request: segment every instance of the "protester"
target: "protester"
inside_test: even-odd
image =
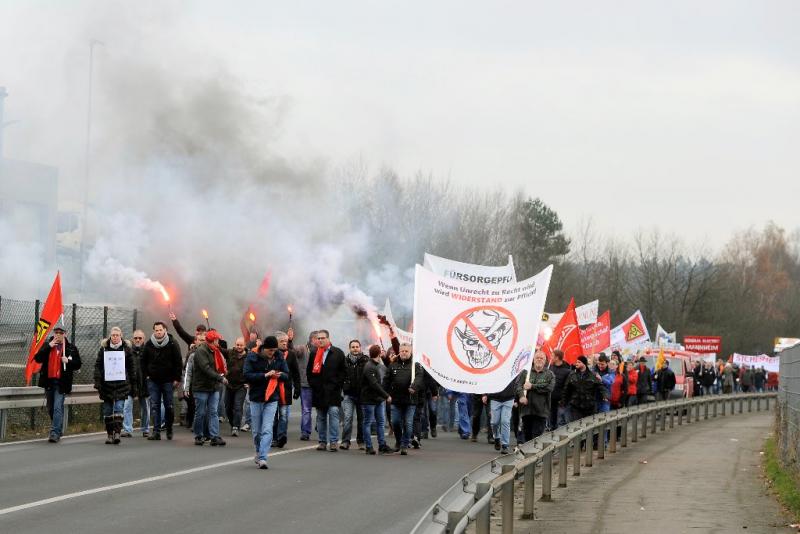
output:
[[[286,392],[285,396],[279,398],[279,402],[274,425],[273,426],[273,441],[272,445],[282,449],[288,441],[288,424],[292,401],[300,397],[301,383],[301,372],[297,360],[296,351],[289,349],[288,334],[279,330],[274,335],[278,341],[278,350],[274,357],[285,360],[289,373],[289,379],[284,385]]]
[[[131,351],[134,358],[136,377],[135,384],[131,384],[131,393],[125,401],[123,408],[123,430],[121,434],[122,437],[132,437],[133,433],[133,409],[134,399],[138,399],[140,411],[140,418],[142,437],[149,437],[149,397],[142,360],[143,354],[145,336],[143,330],[137,330],[133,332],[131,340]]]
[[[624,370],[627,376],[627,405],[632,406],[638,404],[638,397],[637,392],[638,388],[639,374],[632,357],[625,363]]]
[[[546,368],[546,356],[544,352],[538,350],[534,356],[533,365],[531,371],[523,370],[516,384],[516,395],[519,404],[523,430],[523,442],[527,442],[543,433],[547,422],[551,415],[551,395],[555,385],[555,375],[551,370]]]
[[[638,374],[636,390],[637,403],[641,405],[648,402],[648,396],[653,395],[653,382],[650,370],[646,365],[647,361],[645,357],[639,357],[639,364],[637,368],[637,374]]]
[[[495,442],[491,421],[491,411],[489,405],[483,400],[486,395],[480,394],[473,394],[470,399],[471,403],[471,442],[477,442],[478,437],[483,419],[485,415],[487,440],[491,444]]]
[[[742,392],[747,393],[751,392],[754,386],[755,382],[755,374],[751,366],[743,365],[742,377],[741,382],[741,388]]]
[[[267,459],[272,439],[273,425],[279,401],[287,398],[285,386],[289,380],[288,367],[284,359],[276,357],[278,346],[278,339],[272,335],[265,338],[258,354],[251,352],[246,359],[243,372],[245,379],[249,385],[249,393],[251,414],[252,432],[256,454],[254,460],[259,469],[268,469]]]
[[[509,453],[509,448],[511,429],[511,415],[516,394],[518,377],[517,375],[505,388],[499,392],[482,396],[482,402],[488,405],[490,410],[492,435],[494,436],[494,449],[500,451],[504,455]]]
[[[381,348],[373,344],[369,349],[369,359],[363,367],[360,392],[359,397],[363,411],[363,422],[362,431],[366,448],[366,454],[371,455],[377,454],[372,446],[371,427],[375,425],[379,454],[389,454],[393,451],[386,443],[384,434],[385,420],[385,413],[384,402],[391,403],[392,399],[388,392],[382,386],[381,367],[385,368],[381,361]]]
[[[657,387],[659,396],[663,400],[669,400],[671,393],[676,388],[676,377],[670,366],[669,360],[665,359],[663,366],[658,373]]]
[[[703,381],[704,369],[702,363],[698,360],[694,362],[691,373],[693,378],[693,396],[702,396],[702,385]],[[659,388],[659,394],[661,391],[659,386]]]
[[[343,428],[340,449],[348,450],[351,445],[353,418],[356,414],[357,429],[356,438],[357,445],[360,450],[364,450],[363,417],[360,400],[361,383],[364,367],[369,358],[361,352],[361,346],[360,341],[355,339],[349,342],[349,351],[345,358],[346,376],[343,388],[344,397],[342,403]]]
[[[63,433],[64,398],[72,391],[73,373],[81,368],[81,361],[78,349],[66,339],[65,330],[59,326],[54,326],[52,335],[40,348],[34,357],[35,361],[41,365],[38,387],[45,389],[47,410],[51,421],[51,427],[48,440],[51,443],[58,443]]]
[[[346,375],[345,358],[344,353],[338,348],[331,344],[328,330],[319,330],[316,335],[316,351],[314,357],[308,359],[306,371],[308,381],[312,391],[312,404],[317,410],[317,417],[316,421],[319,443],[317,450],[336,452],[338,449],[339,421],[342,391]]]
[[[160,440],[161,418],[161,404],[164,404],[166,435],[168,440],[172,440],[174,419],[173,396],[174,388],[178,387],[181,383],[182,361],[181,352],[177,342],[167,331],[166,325],[160,321],[153,323],[153,333],[145,345],[144,352],[144,370],[146,374],[151,406],[151,419],[153,426],[153,431],[147,440]]]
[[[623,372],[620,373],[617,360],[613,359],[609,363],[609,373],[603,379],[603,384],[609,394],[609,405],[610,409],[618,409],[627,405],[626,399],[627,395],[627,375]]]
[[[124,403],[131,391],[131,384],[135,384],[137,380],[134,360],[130,344],[123,340],[121,328],[115,326],[111,328],[109,337],[101,341],[94,367],[94,386],[103,402],[102,408],[107,435],[106,444],[119,444],[122,428]],[[107,360],[106,356],[116,352],[122,352],[122,370],[111,367],[106,368]]]
[[[187,349],[193,345],[198,334],[202,333],[205,334],[208,329],[206,325],[200,323],[196,326],[194,335],[189,334],[183,327],[177,317],[173,312],[169,312],[169,317],[177,334],[187,345]]]
[[[767,379],[767,374],[765,369],[763,366],[754,372],[754,383],[755,391],[759,393],[763,393],[765,384]]]
[[[551,411],[549,423],[551,431],[566,424],[569,420],[568,406],[561,402],[563,397],[564,388],[567,380],[572,371],[571,366],[564,361],[564,352],[558,349],[553,351],[551,363],[549,368],[553,372],[555,379],[554,388],[551,395],[551,403],[550,407]]]
[[[724,366],[722,374],[722,390],[723,394],[730,394],[733,392],[735,384],[734,372],[732,364],[728,362]]]
[[[396,442],[395,452],[399,451],[401,455],[407,455],[407,450],[410,444],[413,428],[413,419],[417,401],[417,393],[422,391],[424,385],[423,381],[422,366],[412,361],[412,347],[409,343],[400,344],[399,358],[389,365],[383,386],[391,397],[391,420]],[[415,369],[413,382],[412,379],[412,365]]]
[[[225,361],[219,346],[220,335],[214,330],[206,332],[205,343],[201,343],[195,348],[192,376],[191,389],[195,405],[195,413],[193,429],[195,437],[195,445],[203,446],[204,425],[207,420],[211,446],[223,446],[227,443],[220,437],[218,411],[220,392],[218,386],[228,384],[226,376],[227,370]]]
[[[704,364],[703,372],[701,380],[702,380],[702,391],[704,395],[710,395],[714,393],[714,385],[716,381],[716,376],[713,363],[707,360]]]
[[[244,376],[244,366],[247,355],[246,345],[243,337],[240,337],[235,340],[234,347],[223,351],[226,360],[227,372],[226,376],[228,383],[225,389],[225,402],[226,416],[231,428],[231,437],[237,437],[241,425],[244,400],[247,393],[246,382]]]
[[[588,369],[588,359],[584,356],[579,356],[575,364],[575,369],[569,376],[566,382],[561,402],[570,408],[571,422],[596,413],[597,409],[597,398],[604,400],[606,394],[599,378]]]
[[[300,386],[301,414],[300,430],[301,432],[300,440],[307,441],[310,439],[311,431],[312,389],[308,380],[307,369],[310,355],[316,352],[316,341],[317,331],[313,331],[309,334],[307,344],[295,348],[293,344],[294,332],[290,327],[287,332],[288,338],[288,349],[294,352],[298,365],[300,376]]]
[[[438,401],[438,392],[439,386],[427,371],[423,367],[423,389],[417,394],[417,403],[414,414],[412,439],[411,443],[412,447],[416,449],[420,448],[422,439],[428,439],[429,428],[435,438],[436,434],[435,429],[436,421],[436,411],[434,407],[432,410],[433,414],[432,419],[430,417],[431,405],[436,406],[436,401]]]

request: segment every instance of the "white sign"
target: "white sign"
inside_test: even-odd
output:
[[[739,366],[746,365],[749,367],[757,368],[764,367],[769,372],[779,372],[780,358],[778,357],[772,357],[765,355],[752,356],[735,353],[733,355],[733,362]]]
[[[495,285],[517,282],[512,258],[509,254],[509,263],[505,266],[486,266],[464,263],[424,253],[424,267],[440,276],[453,279],[453,281]]]
[[[467,393],[493,393],[503,390],[532,360],[532,350],[536,341],[552,272],[552,264],[537,275],[522,282],[499,284],[481,284],[458,281],[438,275],[418,265],[415,272],[414,327],[414,352],[418,360],[437,382],[447,389]]]
[[[621,324],[610,331],[611,350],[619,350],[625,355],[637,352],[639,349],[647,347],[650,341],[649,333],[642,315],[638,309],[634,314]]]
[[[594,324],[597,322],[598,316],[599,300],[596,300],[575,308],[579,326],[585,326]],[[543,323],[552,330],[556,327],[565,313],[546,313],[542,315]]]
[[[104,380],[108,382],[111,381],[122,381],[126,380],[125,365],[125,353],[123,349],[119,351],[104,351]]]
[[[669,346],[676,343],[676,332],[669,333],[658,323],[656,334],[656,344],[659,346]]]

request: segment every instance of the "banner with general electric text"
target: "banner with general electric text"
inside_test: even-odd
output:
[[[732,359],[734,364],[741,366],[746,365],[753,368],[759,368],[764,367],[767,372],[779,372],[780,361],[780,357],[772,357],[765,355],[745,355],[734,353]]]
[[[512,258],[510,254],[507,266],[486,266],[459,262],[425,253],[423,266],[427,269],[440,276],[458,281],[485,284],[504,284],[516,282],[516,276]]]
[[[683,344],[686,350],[702,354],[720,354],[722,342],[720,336],[701,336],[685,335]]]
[[[502,390],[524,369],[530,366],[552,273],[552,265],[526,281],[500,284],[481,284],[458,281],[438,275],[417,264],[415,276],[414,321],[414,355],[418,362],[445,388],[464,393],[494,393]]]

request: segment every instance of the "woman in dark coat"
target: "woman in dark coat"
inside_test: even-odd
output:
[[[122,339],[122,333],[120,327],[112,327],[109,337],[101,342],[94,368],[94,388],[98,390],[100,397],[103,401],[103,413],[107,435],[106,444],[119,444],[122,427],[124,402],[131,392],[131,384],[137,384],[136,367],[130,343]],[[124,369],[117,365],[112,367],[111,362],[118,362],[116,352],[123,352]]]

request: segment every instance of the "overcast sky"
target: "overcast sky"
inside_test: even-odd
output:
[[[360,158],[374,170],[386,165],[407,176],[419,170],[453,182],[486,188],[522,188],[555,208],[569,228],[590,217],[601,231],[629,236],[635,227],[652,227],[717,244],[728,239],[733,230],[772,220],[788,229],[797,229],[800,155],[800,3],[795,1],[581,2],[261,2],[29,2],[0,0],[0,86],[7,86],[6,119],[21,121],[5,130],[5,156],[57,165],[66,184],[82,175],[89,38],[105,42],[96,57],[96,83],[101,84],[108,63],[127,55],[174,71],[219,67],[243,82],[250,94],[280,102],[280,127],[271,141],[273,150],[294,163],[320,162],[329,170]],[[99,113],[113,115],[115,110],[101,107]]]

